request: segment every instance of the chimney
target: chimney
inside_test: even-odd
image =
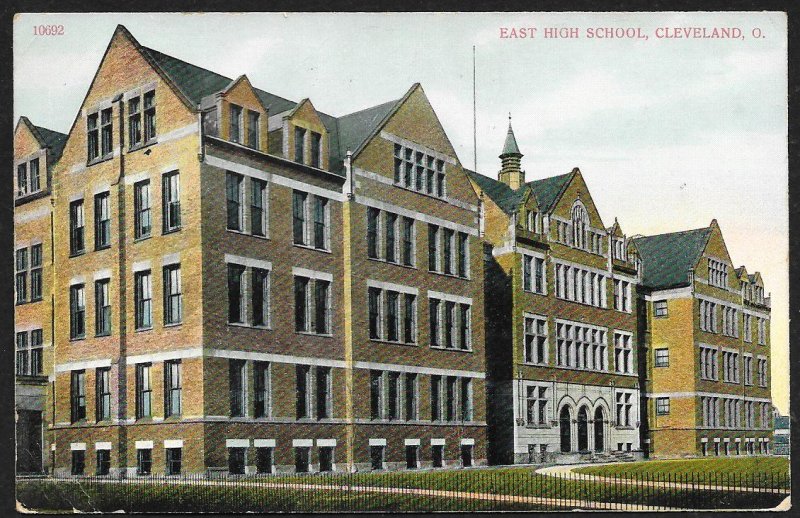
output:
[[[525,183],[525,172],[521,170],[521,159],[523,155],[519,150],[513,131],[511,124],[511,116],[509,112],[509,123],[508,130],[504,146],[502,152],[499,156],[501,160],[501,170],[498,175],[498,180],[507,185],[515,191]]]

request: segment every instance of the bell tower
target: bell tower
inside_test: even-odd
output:
[[[521,159],[523,155],[519,150],[511,124],[511,115],[509,112],[509,124],[505,143],[502,152],[499,156],[501,160],[501,169],[498,175],[498,180],[508,185],[511,189],[516,190],[525,183],[525,172],[521,170]]]

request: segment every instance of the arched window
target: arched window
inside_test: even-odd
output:
[[[583,249],[586,248],[586,233],[588,222],[588,216],[582,204],[578,202],[574,206],[572,210],[573,243],[575,247]]]

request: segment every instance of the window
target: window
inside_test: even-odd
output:
[[[296,418],[299,419],[311,417],[311,396],[310,392],[311,380],[311,371],[310,366],[304,365],[296,365]]]
[[[71,475],[83,475],[85,470],[85,450],[71,450]]]
[[[322,334],[330,334],[330,312],[331,308],[330,289],[330,281],[318,279],[313,280],[305,277],[295,276],[294,290],[295,294],[295,331],[300,332]]]
[[[30,298],[32,302],[37,301],[42,299],[42,244],[33,244],[30,249],[30,279],[31,289]]]
[[[608,371],[607,346],[607,340],[606,331],[602,329],[573,323],[566,321],[556,321],[556,365],[564,367],[591,370]]]
[[[70,203],[70,251],[71,255],[75,255],[83,253],[85,250],[84,231],[84,204],[83,200],[77,200]]]
[[[397,262],[396,245],[397,242],[396,237],[397,224],[398,216],[395,214],[386,212],[385,215],[385,252],[384,257],[387,262]]]
[[[669,367],[669,348],[656,348],[654,351],[654,367]]]
[[[457,420],[457,403],[456,399],[458,395],[457,388],[458,378],[454,376],[447,376],[445,379],[445,385],[444,414],[445,420],[451,422]]]
[[[151,371],[151,364],[136,364],[136,419],[148,418],[152,416],[152,394]]]
[[[666,397],[657,397],[656,400],[656,415],[669,415],[670,411],[670,398]]]
[[[429,271],[439,271],[439,229],[438,225],[428,224],[428,255]]]
[[[667,300],[660,300],[654,302],[654,316],[658,318],[663,318],[668,316],[668,309]]]
[[[245,475],[246,453],[246,448],[238,447],[230,447],[228,450],[228,470],[230,475]]]
[[[524,362],[535,364],[547,364],[547,334],[546,319],[539,317],[532,317],[526,316],[524,322]]]
[[[752,355],[745,354],[743,359],[744,361],[743,372],[744,370],[744,381],[745,385],[753,385],[753,359]]]
[[[460,448],[461,463],[463,467],[471,467],[473,462],[473,444],[462,444]]]
[[[419,466],[419,445],[405,445],[406,455],[406,469],[417,469]]]
[[[370,371],[370,405],[371,419],[376,420],[382,419],[384,416],[384,410],[385,406],[384,401],[384,373],[380,371]]]
[[[432,465],[433,468],[439,468],[443,467],[444,463],[444,446],[440,444],[438,445],[431,445],[431,449]]]
[[[718,352],[715,348],[706,346],[700,346],[700,375],[701,379],[714,380],[718,380]]]
[[[398,341],[399,313],[398,303],[399,293],[393,291],[389,291],[386,293],[387,315],[387,340],[392,341]]]
[[[244,212],[243,197],[244,193],[243,186],[243,176],[234,173],[226,172],[226,179],[227,220],[227,230],[243,231],[244,223]]]
[[[166,233],[179,230],[181,225],[180,200],[180,193],[179,172],[175,171],[170,173],[163,175],[163,232]]]
[[[370,287],[368,290],[368,301],[369,323],[369,335],[371,339],[380,339],[382,334],[382,328],[380,320],[380,311],[381,289]]]
[[[444,347],[449,349],[454,347],[454,335],[453,331],[455,318],[455,303],[450,301],[445,301],[444,306]]]
[[[27,287],[28,251],[25,247],[16,251],[16,255],[15,268],[17,272],[15,276],[16,296],[16,303],[24,303],[27,299]]]
[[[106,156],[112,153],[113,147],[113,136],[112,109],[108,108],[100,111],[101,129],[101,145],[102,155]]]
[[[152,468],[152,450],[148,448],[146,449],[137,449],[137,475],[150,475]]]
[[[305,142],[306,130],[299,127],[295,127],[294,140],[294,161],[301,164],[305,162]]]
[[[752,315],[744,313],[743,316],[744,338],[743,336],[744,341],[749,343],[752,342]]]
[[[463,303],[458,305],[459,309],[458,330],[459,342],[458,344],[460,349],[465,350],[471,350],[471,306]]]
[[[246,389],[247,385],[246,364],[245,360],[229,360],[229,390],[230,412],[230,417],[244,417],[247,413],[247,398]]]
[[[155,94],[155,90],[145,93],[143,97],[144,110],[144,123],[145,141],[149,142],[156,138],[156,117]]]
[[[71,389],[70,393],[71,405],[71,423],[86,419],[86,398],[85,375],[85,370],[71,371]]]
[[[438,299],[429,299],[430,321],[430,343],[431,347],[440,347],[441,324],[439,315],[441,303]]]
[[[444,233],[443,260],[444,263],[443,268],[445,274],[453,274],[453,255],[452,251],[454,242],[454,237],[455,233],[453,230],[445,228]]]
[[[328,200],[320,197],[314,197],[314,247],[318,249],[328,249],[328,239],[329,241],[327,220],[328,216]]]
[[[171,360],[164,362],[164,407],[165,417],[174,416],[179,416],[182,411],[182,403],[181,399],[182,389],[182,385],[181,360]]]
[[[632,393],[617,390],[616,395],[616,421],[618,427],[628,427],[632,426],[632,409],[633,405],[632,400]]]
[[[606,277],[598,273],[564,264],[555,263],[555,289],[557,297],[563,299],[603,308],[607,308],[606,291]],[[615,281],[615,309],[620,298],[619,293],[619,281]],[[626,296],[628,301],[628,311],[630,311],[630,292],[628,291]]]
[[[398,144],[394,144],[394,181],[396,185],[415,190],[432,196],[445,197],[445,176],[444,161],[437,159],[421,149],[414,149]]]
[[[141,100],[139,96],[128,99],[128,140],[129,148],[132,148],[142,143],[142,125]]]
[[[96,422],[110,420],[111,416],[111,399],[110,376],[110,368],[98,368],[96,371],[96,389],[95,394],[96,400],[95,404],[96,408]]]
[[[542,294],[546,293],[544,278],[544,259],[527,255],[522,255],[523,267],[523,290],[536,293]]]
[[[404,323],[403,341],[406,343],[416,343],[416,297],[412,294],[404,294],[404,307],[403,311]]]
[[[634,374],[633,362],[632,339],[631,335],[615,332],[614,335],[615,357],[615,369],[617,373],[630,374]]]
[[[228,264],[228,323],[245,323],[245,311],[243,281],[245,267],[237,264]]]
[[[258,418],[271,417],[271,385],[270,364],[262,361],[257,361],[253,363],[254,381],[254,416]]]
[[[384,463],[384,456],[385,446],[377,445],[370,445],[370,452],[371,470],[382,470]]]
[[[321,144],[322,142],[322,135],[318,133],[311,131],[311,167],[321,168],[322,159],[322,148]]]
[[[305,473],[309,471],[310,457],[310,447],[295,447],[295,471],[298,473]]]
[[[316,405],[317,419],[326,419],[332,417],[331,407],[332,405],[332,394],[331,396],[332,384],[331,369],[327,367],[316,367]]]
[[[726,288],[728,284],[728,268],[727,264],[717,260],[709,258],[708,261],[708,281],[710,285],[722,288]]]
[[[259,149],[259,136],[260,132],[259,129],[260,115],[257,111],[248,110],[248,132],[247,145],[254,149]]]
[[[110,283],[110,279],[102,279],[95,281],[95,331],[97,336],[106,336],[111,334],[111,318]]]
[[[548,389],[544,386],[530,385],[526,387],[526,421],[528,425],[533,425],[544,426],[548,424],[548,414],[547,410],[548,400]]]
[[[242,143],[242,107],[230,103],[230,120],[229,137],[231,142],[238,143]]]
[[[27,375],[30,371],[28,365],[29,350],[27,344],[28,334],[25,332],[16,332],[16,374],[21,375]]]
[[[733,383],[739,383],[739,353],[728,351],[722,351],[723,369],[723,381]]]
[[[166,475],[181,475],[182,453],[182,448],[166,448]]]
[[[460,416],[462,421],[471,421],[473,418],[473,408],[472,385],[472,380],[468,378],[460,378],[460,392],[458,397],[460,404]]]
[[[402,380],[401,373],[395,372],[388,372],[388,409],[387,416],[389,420],[400,420],[401,400],[402,391],[400,385]]]
[[[405,420],[416,420],[418,417],[418,394],[417,375],[412,373],[405,373],[404,378],[404,393],[403,398],[405,405]]]
[[[330,248],[330,227],[329,223],[330,219],[328,199],[317,196],[313,196],[301,191],[293,191],[293,240],[294,244],[325,250]],[[313,203],[309,203],[309,198],[313,199]]]
[[[468,276],[469,241],[469,237],[468,234],[461,232],[457,232],[457,276],[465,278]]]
[[[98,117],[98,113],[94,113],[87,116],[87,161],[91,161],[99,157],[99,136]]]
[[[767,320],[764,318],[758,318],[758,345],[766,345],[767,334],[766,325]]]
[[[615,279],[614,281],[615,309],[619,311],[630,312],[631,310],[631,283],[629,282]]]
[[[267,236],[267,217],[268,213],[267,209],[267,184],[263,181],[255,179],[251,179],[251,209],[250,213],[251,221],[251,233],[255,236]]]
[[[464,303],[458,303],[451,301],[441,301],[437,299],[429,299],[431,332],[430,332],[431,346],[452,349],[471,350],[471,305]]]
[[[256,450],[256,470],[258,474],[267,473],[272,473],[273,471],[274,448],[270,447],[258,447]]]
[[[85,337],[85,292],[83,284],[70,286],[70,339],[80,339]]]
[[[150,194],[150,183],[148,179],[134,184],[134,211],[135,239],[142,239],[150,236],[152,225],[151,221]]]
[[[135,325],[136,329],[148,329],[152,327],[152,295],[151,272],[148,270],[134,273],[135,303]]]
[[[30,345],[28,341],[29,332],[20,332],[16,333],[16,375],[32,375],[34,376],[43,374],[43,333],[41,329],[30,330]]]
[[[264,269],[252,268],[252,285],[253,325],[257,326],[270,327],[270,272]]]
[[[368,257],[378,259],[378,223],[380,212],[377,208],[369,207],[367,210],[367,249]]]
[[[174,264],[163,267],[164,289],[164,324],[169,325],[181,323],[182,319],[182,298],[181,275],[181,269],[179,264]]]
[[[442,399],[441,395],[442,391],[442,377],[438,375],[433,375],[430,377],[431,385],[431,421],[438,421],[442,420]]]
[[[29,186],[28,186],[27,163],[23,163],[17,165],[17,196],[20,197],[28,194]]]
[[[767,387],[767,358],[758,358],[757,360],[758,382],[760,387]]]
[[[575,205],[572,210],[572,223],[573,237],[572,242],[575,247],[583,249],[588,248],[586,242],[587,229],[589,222],[588,216],[584,208],[580,205]]]
[[[414,220],[407,217],[402,217],[402,231],[403,235],[402,248],[402,261],[403,265],[410,266],[414,266],[414,239],[415,235],[414,230]]]

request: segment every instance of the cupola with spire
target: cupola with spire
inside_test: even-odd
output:
[[[498,180],[515,190],[522,186],[525,182],[525,172],[521,170],[521,159],[523,155],[519,150],[511,124],[511,115],[509,112],[509,124],[505,143],[502,152],[499,156],[501,160],[501,170],[498,175]]]

